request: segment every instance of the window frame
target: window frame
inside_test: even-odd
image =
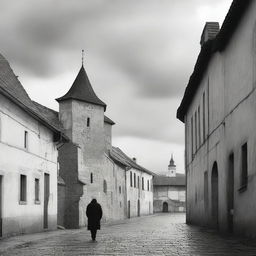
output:
[[[27,202],[27,175],[23,174],[20,174],[19,181],[20,184],[19,188],[20,186],[19,195],[19,203],[22,204],[26,204]]]

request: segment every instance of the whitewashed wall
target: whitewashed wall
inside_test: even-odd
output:
[[[44,191],[44,173],[50,174],[50,195],[48,209],[49,219],[48,217],[49,229],[55,229],[57,224],[57,149],[53,141],[53,133],[47,128],[34,119],[17,106],[0,94],[0,97],[0,165],[0,175],[2,175],[2,208],[3,230],[3,236],[20,233],[24,233],[35,232],[43,230],[43,213]],[[27,200],[26,204],[21,204],[19,200],[20,196],[20,174],[27,175]],[[35,178],[40,179],[40,204],[35,203]],[[24,148],[24,131],[28,131],[28,145],[27,149]]]

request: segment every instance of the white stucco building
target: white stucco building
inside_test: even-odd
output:
[[[135,158],[131,159],[122,151],[118,148],[112,146],[112,150],[110,154],[111,157],[117,164],[122,166],[122,168],[126,170],[126,179],[125,177],[126,185],[125,187],[126,191],[126,217],[130,218],[133,217],[145,215],[153,214],[153,177],[155,174],[148,170],[144,168],[137,163]]]
[[[256,1],[244,1],[234,0],[219,32],[218,24],[212,22],[206,23],[201,39],[201,51],[198,57],[195,67],[188,84],[181,104],[177,112],[177,116],[185,125],[185,140],[186,146],[185,161],[187,180],[187,223],[209,226],[243,235],[255,236],[256,226],[255,216],[256,202],[255,198],[256,190],[255,172],[256,136],[255,130],[256,124],[255,112],[256,106],[256,95],[255,91],[256,75]]]
[[[45,117],[31,100],[13,72],[9,64],[4,57],[0,54],[0,155],[0,237],[23,233],[38,232],[47,229],[57,229],[57,145],[63,141],[60,128]]]

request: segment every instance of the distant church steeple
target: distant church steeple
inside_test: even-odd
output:
[[[78,74],[76,78],[68,92],[63,96],[59,98],[55,99],[59,102],[66,100],[71,99],[77,100],[93,104],[103,106],[105,111],[107,105],[102,101],[98,98],[92,87],[85,70],[83,64],[83,52],[82,54],[82,65]]]
[[[172,177],[176,177],[176,167],[175,163],[173,159],[173,155],[172,153],[171,157],[168,167],[168,176]]]

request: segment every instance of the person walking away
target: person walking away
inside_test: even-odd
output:
[[[86,215],[88,219],[88,223],[87,228],[91,233],[91,237],[93,241],[95,241],[98,228],[99,230],[100,228],[100,221],[102,217],[102,210],[101,206],[97,201],[96,199],[92,199],[92,200],[88,205],[86,211]]]

